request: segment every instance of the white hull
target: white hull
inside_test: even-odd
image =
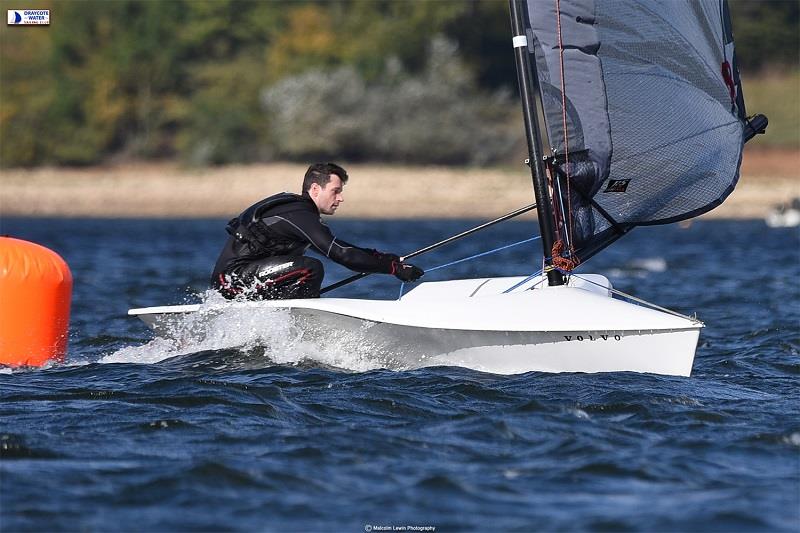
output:
[[[571,277],[569,287],[547,287],[541,284],[531,291],[532,282],[507,294],[502,293],[524,278],[495,278],[423,283],[398,301],[383,301],[334,298],[253,302],[234,302],[204,307],[200,305],[162,307],[130,310],[129,314],[138,316],[161,335],[180,328],[186,317],[202,313],[211,316],[237,310],[273,308],[289,310],[306,340],[325,346],[342,342],[342,332],[349,332],[348,343],[355,339],[377,354],[391,367],[410,369],[435,365],[451,365],[500,374],[514,374],[532,371],[553,372],[607,372],[626,371],[685,376],[690,375],[702,323],[611,298],[607,280],[601,276],[584,275]]]

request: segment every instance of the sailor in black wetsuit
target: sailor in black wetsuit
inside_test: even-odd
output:
[[[228,299],[241,298],[252,300],[302,298],[318,297],[324,273],[322,261],[302,255],[309,248],[354,271],[392,274],[404,281],[414,281],[425,273],[411,264],[403,263],[397,255],[357,247],[335,237],[321,219],[320,214],[333,215],[342,200],[342,189],[348,178],[346,171],[337,164],[313,164],[304,175],[303,194],[281,193],[258,202],[230,221],[226,229],[230,235],[216,263],[211,278],[212,286]]]

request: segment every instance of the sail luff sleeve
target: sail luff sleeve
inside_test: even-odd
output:
[[[583,0],[560,0],[560,18],[555,8],[556,1],[541,2],[529,0],[529,10],[534,38],[541,95],[543,102],[550,145],[557,153],[565,153],[565,137],[571,153],[588,150],[601,178],[606,175],[611,154],[611,142],[609,120],[601,64],[597,54],[600,45],[599,36],[595,27],[594,2]],[[562,114],[563,110],[562,77],[560,62],[560,49],[557,30],[560,19],[563,40],[565,72],[563,78],[566,96],[567,124],[568,136],[564,133]]]
[[[743,103],[726,3],[719,0],[559,0],[564,56],[564,95],[561,91],[556,0],[528,0],[540,76],[540,88],[546,113],[546,131],[561,173],[568,174],[573,188],[571,217],[579,256],[581,248],[596,250],[619,236],[615,226],[626,228],[672,222],[696,216],[720,204],[736,185],[742,153]],[[567,147],[561,119],[563,106],[567,116]],[[602,207],[605,217],[591,204]],[[568,147],[569,166],[565,156]]]

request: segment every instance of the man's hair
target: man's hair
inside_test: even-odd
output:
[[[333,163],[315,163],[310,166],[305,174],[303,185],[302,192],[306,192],[310,189],[311,185],[315,183],[324,188],[331,180],[331,174],[338,175],[343,184],[347,182],[348,178],[347,172],[340,166]]]

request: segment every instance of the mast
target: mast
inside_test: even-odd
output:
[[[523,0],[509,0],[513,35],[513,44],[527,140],[531,174],[537,207],[537,213],[549,286],[564,285],[564,279],[560,271],[552,269],[552,250],[554,241],[553,214],[542,154],[542,144],[534,95],[535,88],[538,84],[535,68],[530,58],[534,55],[528,51],[526,13]]]

